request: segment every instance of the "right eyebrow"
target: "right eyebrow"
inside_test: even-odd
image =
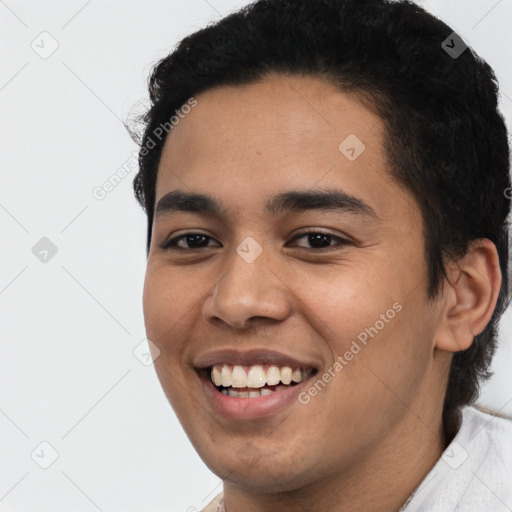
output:
[[[155,209],[155,217],[157,218],[175,212],[188,212],[213,215],[220,217],[226,216],[228,213],[215,198],[207,194],[193,193],[186,192],[179,190],[174,190],[164,195],[157,203]]]

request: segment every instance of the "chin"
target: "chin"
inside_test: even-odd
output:
[[[270,493],[289,492],[308,485],[318,478],[318,468],[307,467],[305,459],[298,460],[297,455],[289,456],[283,453],[276,454],[271,448],[264,453],[249,441],[241,444],[241,448],[237,449],[228,448],[219,450],[220,453],[212,453],[211,449],[206,452],[197,447],[200,457],[210,470],[226,483],[228,482],[235,486],[248,491]]]

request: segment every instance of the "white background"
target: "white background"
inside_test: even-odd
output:
[[[145,266],[146,218],[133,197],[132,185],[135,169],[100,202],[92,195],[137,149],[122,125],[133,105],[147,97],[147,77],[152,64],[165,55],[182,37],[248,2],[224,0],[111,1],[105,0],[32,1],[0,0],[0,109],[2,165],[0,187],[0,227],[2,234],[0,277],[1,352],[0,363],[0,511],[24,511],[198,511],[221,489],[220,480],[206,469],[181,429],[159,385],[152,366],[145,366],[134,356],[133,351],[145,337],[141,300]],[[512,70],[510,64],[512,0],[426,0],[420,3],[444,20],[496,70],[502,89],[501,107],[510,127],[512,112]],[[480,403],[512,417],[511,349],[512,319],[509,311],[502,322],[501,343],[494,365],[496,375],[484,389]],[[59,251],[43,264],[31,250],[42,237],[48,237]],[[47,60],[40,57],[30,44],[48,52],[54,39],[59,47]],[[52,450],[45,441],[59,454],[57,460],[46,470],[37,465],[51,462]],[[39,36],[45,30],[52,36]]]

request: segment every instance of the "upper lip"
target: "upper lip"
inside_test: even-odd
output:
[[[201,354],[195,358],[193,365],[198,369],[203,369],[211,367],[217,364],[229,364],[247,366],[255,365],[259,364],[262,365],[266,364],[270,365],[307,368],[318,369],[318,363],[312,361],[300,360],[282,353],[265,349],[254,349],[242,351],[231,349],[221,349]]]

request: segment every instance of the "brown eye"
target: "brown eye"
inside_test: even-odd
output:
[[[214,239],[206,235],[199,233],[186,233],[186,234],[175,237],[165,242],[160,247],[165,250],[175,249],[180,250],[189,250],[202,249],[208,247],[208,241]],[[184,247],[178,244],[183,240],[187,246]]]
[[[299,246],[302,248],[323,249],[332,247],[336,247],[330,244],[332,240],[337,241],[337,246],[341,246],[351,244],[348,240],[342,238],[328,233],[310,231],[299,235],[292,240],[293,241],[303,238],[307,238],[306,240],[310,247]]]

